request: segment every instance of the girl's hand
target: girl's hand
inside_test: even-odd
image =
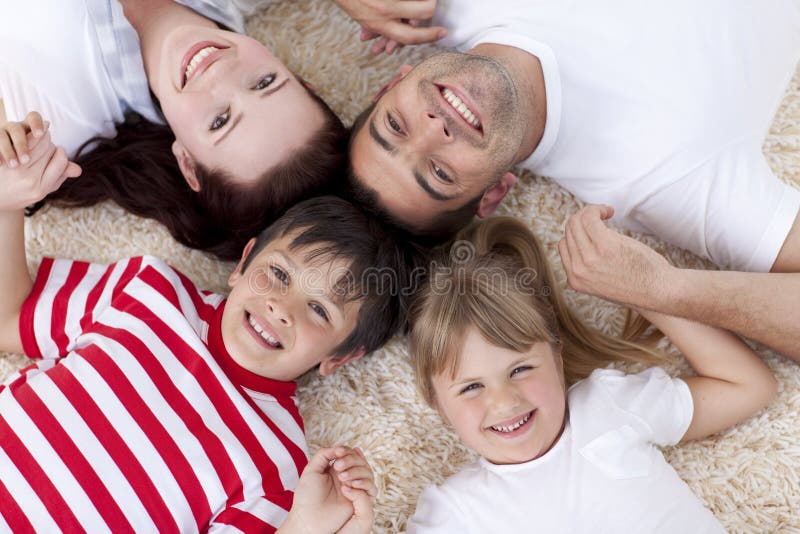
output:
[[[80,176],[82,170],[77,164],[70,162],[64,149],[54,145],[43,121],[32,120],[33,130],[24,123],[6,123],[0,127],[0,140],[9,142],[14,156],[0,166],[0,190],[4,191],[0,199],[0,211],[12,211],[21,210],[45,197],[49,193],[56,190],[67,178]],[[31,150],[25,152],[25,157],[16,157],[22,146]],[[36,128],[41,128],[43,132],[37,139],[34,133]],[[27,132],[20,141],[19,134],[27,128]],[[15,159],[17,160],[14,166],[10,161]],[[9,149],[9,145],[5,145],[4,149]]]
[[[31,157],[30,153],[44,135],[48,127],[38,112],[29,112],[24,121],[18,122],[9,122],[5,120],[4,110],[0,110],[0,156],[0,165],[6,165],[12,168],[31,163]]]

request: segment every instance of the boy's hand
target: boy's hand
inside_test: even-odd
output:
[[[372,501],[376,492],[371,470],[360,450],[342,446],[320,449],[311,459],[302,474],[295,491],[293,506],[279,533],[335,533],[343,529],[347,534],[368,533],[372,524]]]
[[[0,165],[7,165],[13,168],[31,163],[31,152],[45,133],[47,126],[38,112],[30,112],[22,122],[6,122],[5,117],[5,111],[0,107],[0,145]]]
[[[67,178],[80,176],[81,167],[69,160],[64,149],[54,145],[47,130],[47,125],[37,113],[31,113],[26,120],[36,115],[29,123],[20,123],[8,122],[0,127],[0,152],[4,159],[0,167],[0,188],[3,192],[0,202],[0,211],[11,211],[20,210],[40,200],[59,187]],[[20,154],[23,147],[26,151],[23,158]],[[10,153],[11,157],[7,161],[5,157]],[[36,131],[42,131],[37,138]]]

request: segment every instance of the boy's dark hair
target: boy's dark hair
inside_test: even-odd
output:
[[[348,272],[337,281],[334,290],[346,300],[361,302],[357,323],[353,331],[333,352],[333,356],[345,356],[362,348],[368,353],[378,349],[405,324],[411,273],[418,259],[412,247],[404,246],[391,230],[348,201],[334,196],[323,196],[304,201],[294,206],[260,234],[242,266],[243,273],[251,262],[266,245],[274,240],[295,233],[289,249],[308,248],[305,260],[331,262],[341,258],[349,262]]]
[[[351,200],[387,225],[403,232],[423,247],[434,247],[445,243],[453,238],[457,232],[469,224],[477,212],[483,193],[471,199],[457,209],[441,212],[423,227],[414,225],[400,219],[382,206],[374,189],[367,187],[355,172],[351,163],[347,169],[347,179],[344,185],[337,193],[344,197]],[[352,148],[352,141],[362,128],[376,105],[377,100],[358,115],[351,126],[348,147],[348,158]]]
[[[112,200],[126,210],[136,215],[156,220],[165,226],[176,240],[189,247],[210,252],[223,259],[237,259],[248,239],[276,219],[293,203],[330,190],[346,168],[347,131],[339,119],[321,98],[309,90],[309,94],[323,112],[324,124],[305,145],[280,164],[266,171],[256,185],[239,185],[224,171],[195,166],[200,189],[198,194],[187,185],[171,149],[175,137],[169,126],[150,122],[136,114],[129,114],[114,138],[95,137],[81,146],[75,159],[84,171],[79,179],[66,181],[61,187],[30,208],[27,213],[31,215],[46,203],[75,207],[90,206],[105,200]]]

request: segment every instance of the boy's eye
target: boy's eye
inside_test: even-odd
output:
[[[254,90],[260,90],[264,89],[268,87],[273,83],[276,78],[276,73],[271,73],[262,77],[252,88]]]
[[[213,131],[217,130],[221,128],[227,123],[230,118],[230,107],[226,111],[215,116],[210,125],[209,130]]]
[[[477,383],[471,383],[466,386],[460,390],[460,394],[469,393],[467,392],[478,390],[481,386],[481,384]]]
[[[316,303],[311,303],[310,305],[313,311],[316,313],[323,319],[327,322],[329,319],[328,315],[326,311],[323,307]]]
[[[449,176],[438,164],[432,163],[433,172],[438,179],[443,182],[448,183],[452,183],[452,179]]]
[[[289,275],[279,267],[272,265],[270,269],[274,276],[283,284],[287,284],[289,280]]]
[[[510,375],[511,376],[513,377],[515,375],[531,369],[534,367],[530,366],[521,366],[514,369],[513,369]]]
[[[397,133],[402,133],[402,129],[396,119],[389,114],[387,114],[387,121],[389,125],[390,128]]]

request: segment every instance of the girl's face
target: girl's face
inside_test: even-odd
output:
[[[236,33],[198,26],[180,26],[171,31],[165,40],[156,72],[149,73],[150,84],[161,104],[163,112],[176,137],[174,149],[179,161],[188,156],[209,168],[226,170],[238,181],[249,183],[256,181],[264,172],[285,160],[296,149],[306,144],[323,125],[324,115],[318,105],[288,68],[258,41]]]
[[[560,437],[564,425],[566,409],[566,397],[561,354],[554,354],[550,343],[535,343],[527,353],[521,353],[491,345],[474,327],[468,331],[455,377],[450,377],[448,372],[433,377],[433,385],[437,406],[441,415],[456,431],[464,443],[491,462],[498,464],[514,464],[529,461],[546,453]]]

